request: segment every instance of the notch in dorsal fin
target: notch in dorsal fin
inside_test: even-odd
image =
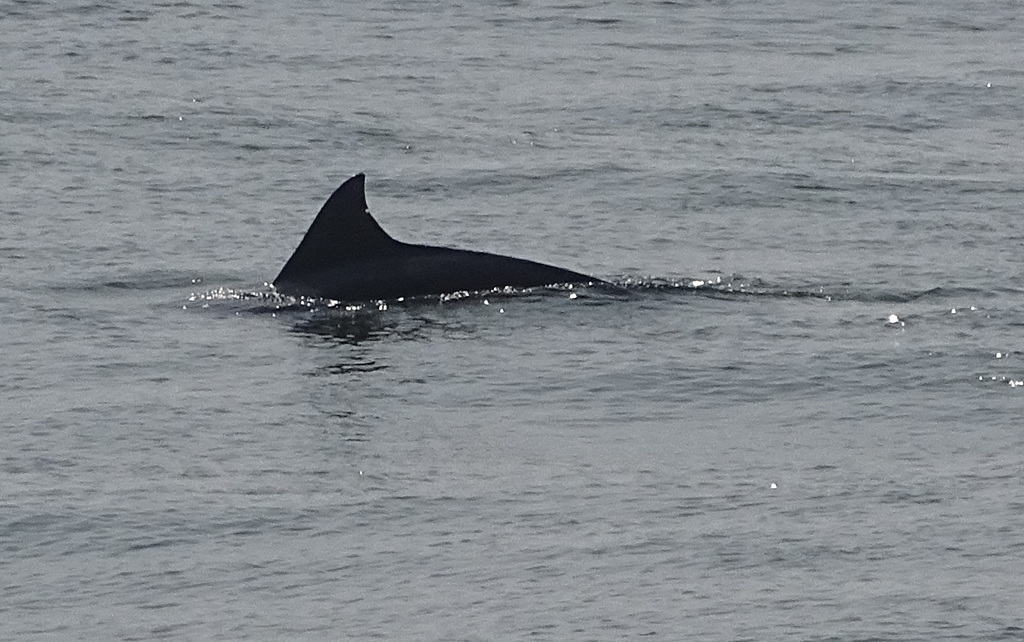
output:
[[[304,276],[335,267],[349,260],[385,252],[397,242],[388,235],[371,216],[366,203],[364,189],[365,175],[360,173],[345,181],[326,201],[293,254],[284,266],[274,282],[301,282]]]

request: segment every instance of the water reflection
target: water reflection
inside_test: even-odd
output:
[[[309,317],[298,322],[291,330],[296,333],[326,338],[353,345],[376,340],[395,335],[399,328],[399,322],[397,318],[385,316],[381,311],[361,309],[352,311],[341,310],[318,312]]]

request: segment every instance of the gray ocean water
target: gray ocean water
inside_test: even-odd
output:
[[[1024,640],[1024,218],[1024,25],[1017,1],[511,2],[110,2],[0,2],[0,355],[0,638],[14,640],[290,639],[485,640]],[[386,230],[401,240],[493,251],[552,263],[614,281],[623,291],[553,288],[346,307],[292,305],[267,287],[339,182],[365,170],[370,208]]]

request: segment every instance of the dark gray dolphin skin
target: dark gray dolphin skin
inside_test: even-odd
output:
[[[594,277],[549,265],[490,253],[404,243],[391,238],[370,215],[364,195],[365,175],[357,174],[343,183],[324,204],[297,248],[273,283],[277,291],[289,295],[323,298],[341,301],[366,301],[468,291],[479,291],[508,286],[525,287],[575,283],[605,283]]]

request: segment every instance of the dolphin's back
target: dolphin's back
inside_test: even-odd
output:
[[[282,293],[347,301],[373,300],[491,289],[497,287],[529,287],[563,283],[595,282],[599,280],[580,273],[532,261],[482,252],[402,243],[391,238],[371,216],[366,205],[363,173],[344,182],[323,206],[298,247],[274,281],[275,288]]]

